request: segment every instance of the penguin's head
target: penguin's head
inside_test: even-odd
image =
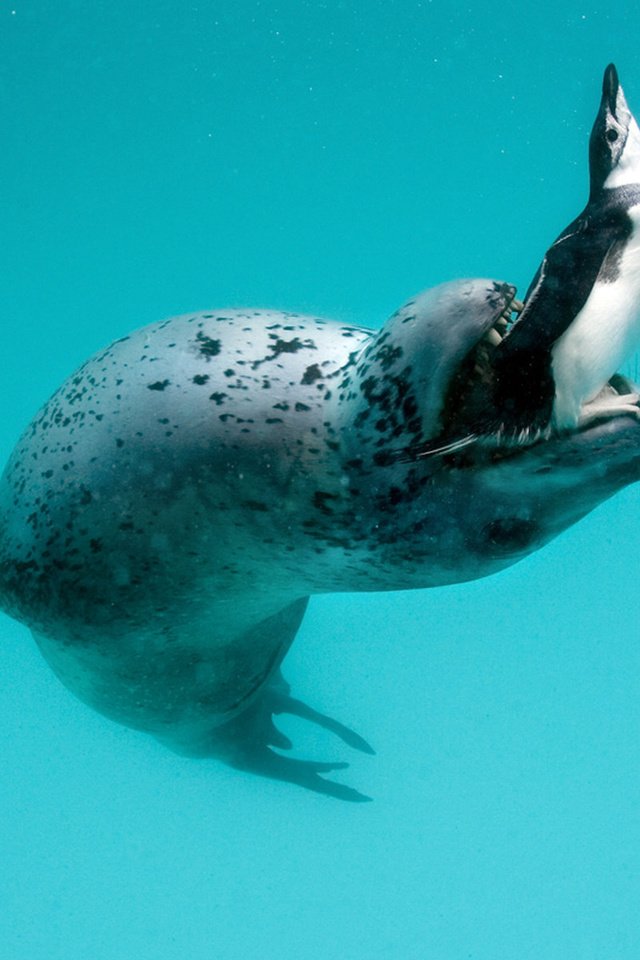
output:
[[[601,102],[590,137],[589,157],[591,198],[595,197],[604,189],[610,189],[628,184],[640,183],[640,130],[628,106],[614,64],[609,64],[604,72]]]

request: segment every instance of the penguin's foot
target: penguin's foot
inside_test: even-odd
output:
[[[262,776],[292,783],[318,793],[353,802],[364,802],[372,799],[349,786],[326,779],[321,775],[348,768],[348,763],[307,761],[284,756],[273,749],[287,750],[292,748],[292,742],[278,730],[273,721],[273,715],[288,714],[308,720],[332,732],[352,748],[371,754],[375,752],[362,737],[339,722],[317,711],[289,695],[289,687],[279,671],[253,703],[236,717],[212,731],[209,737],[209,749],[198,751],[215,757],[232,767]]]
[[[632,415],[640,418],[640,393],[619,394],[612,391],[602,393],[591,402],[583,407],[579,415],[578,426],[582,428],[596,420],[604,417],[610,418],[622,415]]]

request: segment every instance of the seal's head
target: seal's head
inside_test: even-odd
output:
[[[408,462],[434,456],[451,456],[477,446],[480,459],[493,449],[523,448],[540,439],[549,439],[552,432],[548,425],[506,434],[500,425],[510,412],[510,400],[496,389],[496,370],[502,371],[507,355],[500,352],[512,329],[518,326],[523,303],[516,299],[516,286],[503,282],[476,279],[450,282],[413,298],[397,311],[377,338],[363,354],[359,364],[360,376],[370,380],[358,423],[382,413],[377,422],[376,463]],[[618,371],[583,406],[578,427],[598,419],[632,411],[638,389]],[[539,406],[548,392],[548,371],[540,366],[535,348],[531,348],[524,363],[516,368],[521,358],[514,359],[514,377],[519,376],[519,389],[533,406]],[[479,433],[471,428],[481,421],[495,428]],[[411,357],[411,364],[401,362],[405,354]]]

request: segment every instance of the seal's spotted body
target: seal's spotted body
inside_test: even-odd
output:
[[[209,615],[212,597],[232,607],[238,580],[259,576],[261,565],[272,567],[274,552],[297,554],[281,573],[284,581],[300,561],[299,530],[289,525],[287,498],[307,498],[310,516],[327,514],[325,486],[339,485],[328,418],[336,375],[350,353],[371,336],[367,331],[291,314],[237,311],[180,317],[144,329],[117,342],[88,362],[51,398],[18,445],[4,478],[12,506],[3,537],[4,554],[13,558],[5,576],[16,610],[44,634],[64,623],[65,647],[110,660],[112,653],[105,648],[105,626],[115,645],[131,637],[134,658],[141,654],[130,631],[144,630],[143,648],[150,645],[150,628],[160,649],[187,615],[199,623],[190,654],[171,655],[171,670],[192,669],[207,673],[197,651],[207,631],[206,644],[217,647],[256,620],[244,601],[231,615],[225,613],[225,636],[218,636]],[[216,665],[216,713],[226,715],[238,701],[233,658],[224,653],[225,666]],[[253,654],[257,679],[269,671],[278,651],[267,644],[263,660]],[[260,613],[278,612],[280,599],[260,602]],[[95,703],[101,694],[92,686],[84,694]],[[277,579],[271,571],[272,593],[277,594]],[[123,718],[138,723],[135,714]]]
[[[630,479],[637,459],[633,445],[620,444],[602,465],[592,454],[607,434],[597,430],[493,463],[491,452],[479,448],[470,462],[459,456],[413,460],[392,455],[439,435],[452,379],[509,309],[514,288],[490,281],[458,281],[413,298],[378,332],[309,317],[263,310],[188,315],[146,327],[94,356],[56,392],[20,440],[0,482],[0,602],[31,627],[46,658],[69,689],[111,718],[150,732],[179,751],[218,756],[229,763],[354,800],[361,795],[318,775],[337,766],[285,759],[268,746],[287,746],[270,715],[287,710],[320,722],[360,749],[370,749],[352,732],[290,698],[277,670],[299,626],[309,594],[337,590],[385,590],[451,583],[492,573],[536,548]]]
[[[0,481],[0,606],[30,626],[48,662],[71,691],[108,716],[150,733],[180,752],[214,756],[242,768],[350,800],[365,799],[354,790],[320,775],[343,766],[288,759],[270,748],[292,746],[272,723],[272,715],[287,711],[322,724],[357,749],[371,750],[355,733],[290,697],[278,668],[299,627],[309,594],[341,590],[388,590],[443,585],[486,576],[523,558],[639,475],[640,427],[631,385],[616,374],[580,411],[577,423],[588,425],[538,442],[505,446],[464,434],[478,401],[490,424],[505,416],[489,386],[495,381],[497,352],[516,304],[513,287],[495,281],[467,280],[444,285],[408,301],[379,332],[291,313],[247,309],[188,315],[143,328],[96,355],[62,386],[23,434]],[[546,329],[534,313],[516,325],[535,344]],[[574,341],[577,353],[598,351],[591,333]],[[584,264],[577,262],[577,286],[584,280]]]

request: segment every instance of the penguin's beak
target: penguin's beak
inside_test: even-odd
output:
[[[615,65],[611,63],[606,68],[603,79],[602,96],[600,110],[606,110],[615,117],[617,114],[617,105],[618,95],[620,94],[624,102],[624,95],[620,87],[618,75]]]
[[[640,132],[629,108],[614,64],[609,64],[604,72],[601,101],[591,134],[589,148],[590,186],[591,199],[596,198],[604,188],[611,188],[640,180]]]

